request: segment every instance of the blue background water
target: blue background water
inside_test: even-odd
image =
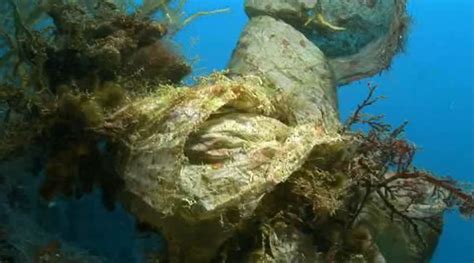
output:
[[[450,176],[458,180],[474,182],[474,161],[473,106],[474,94],[473,90],[474,76],[474,0],[411,0],[407,6],[413,20],[406,47],[406,51],[396,57],[390,70],[372,78],[340,88],[339,93],[341,118],[345,119],[366,95],[365,84],[369,81],[380,85],[379,93],[389,98],[370,109],[372,113],[385,114],[388,122],[397,125],[408,119],[410,124],[407,129],[406,137],[417,144],[420,149],[415,163],[440,175]],[[176,41],[182,45],[184,53],[190,58],[198,58],[194,66],[196,76],[225,68],[242,30],[248,20],[243,10],[243,0],[218,1],[212,0],[189,0],[186,13],[230,7],[230,13],[200,18],[188,26],[175,37]],[[455,212],[446,214],[446,224],[439,245],[432,262],[441,263],[474,263],[474,222],[463,219]]]

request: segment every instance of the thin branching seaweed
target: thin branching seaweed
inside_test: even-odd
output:
[[[408,245],[415,251],[421,251],[433,245],[432,235],[438,236],[441,230],[442,214],[446,209],[457,209],[463,216],[470,217],[474,215],[474,194],[472,186],[462,185],[454,179],[439,177],[430,172],[417,168],[413,162],[416,151],[415,145],[407,141],[403,136],[407,122],[395,128],[383,121],[383,116],[366,114],[365,110],[382,98],[376,96],[377,86],[369,84],[367,97],[363,100],[341,128],[340,135],[343,139],[340,143],[319,146],[314,149],[304,165],[287,180],[264,198],[257,215],[260,226],[265,225],[272,227],[272,222],[277,218],[304,233],[309,232],[314,233],[316,249],[321,253],[327,262],[349,262],[351,257],[356,254],[361,255],[368,260],[376,256],[378,249],[373,239],[384,233],[377,232],[377,223],[390,222],[400,231],[408,231],[404,235],[414,236]],[[243,232],[239,238],[244,241],[233,240],[223,247],[223,254],[229,253],[231,257],[238,257],[242,252],[231,251],[237,246],[249,246],[238,242],[256,242],[252,245],[265,251],[269,249],[259,245],[260,240],[253,233]],[[352,127],[360,127],[366,125],[365,131],[355,131]]]
[[[359,105],[354,113],[348,120],[344,129],[347,131],[355,123],[368,125],[370,129],[367,133],[355,133],[358,143],[358,152],[349,167],[348,171],[350,175],[365,192],[352,214],[352,218],[349,223],[349,227],[355,222],[371,196],[375,195],[394,215],[400,218],[410,225],[418,239],[424,244],[423,235],[419,232],[420,224],[424,224],[436,231],[440,231],[435,219],[438,215],[437,213],[422,215],[414,213],[413,209],[420,200],[427,200],[442,201],[446,208],[457,208],[462,215],[471,218],[474,214],[474,196],[469,186],[462,186],[454,180],[447,178],[440,178],[427,171],[418,169],[413,163],[416,151],[416,147],[401,137],[408,123],[404,123],[393,130],[390,125],[384,123],[381,116],[373,116],[363,114],[364,109],[379,100],[375,95],[376,86],[369,84],[369,93],[366,99]],[[403,200],[404,207],[400,207],[400,200]]]
[[[172,46],[169,36],[199,16],[221,12],[222,10],[199,13],[186,17],[183,11],[186,0],[146,0],[137,5],[133,0],[7,0],[0,3],[0,77],[0,108],[2,113],[0,125],[0,160],[11,158],[40,142],[48,157],[45,164],[46,180],[40,192],[48,201],[58,195],[79,196],[84,192],[90,192],[96,184],[103,188],[104,202],[109,208],[113,207],[114,194],[121,188],[112,164],[120,139],[111,133],[97,132],[96,127],[103,126],[106,117],[133,99],[143,96],[164,84],[177,83],[191,71],[190,66]],[[91,166],[103,168],[90,170]]]

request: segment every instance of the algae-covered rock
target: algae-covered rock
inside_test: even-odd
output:
[[[302,34],[286,23],[267,16],[252,18],[243,32],[229,64],[230,73],[243,74],[250,74],[262,76],[287,98],[286,106],[293,112],[291,119],[296,123],[320,123],[325,129],[334,131],[338,126],[338,115],[336,91],[332,72],[323,53]]]

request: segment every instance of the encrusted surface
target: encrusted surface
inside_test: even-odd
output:
[[[252,74],[261,76],[270,82],[277,90],[282,92],[282,96],[286,99],[285,104],[293,114],[292,118],[297,124],[308,123],[315,123],[319,124],[329,131],[334,131],[338,126],[338,115],[336,89],[332,72],[324,54],[302,34],[286,23],[267,16],[262,16],[251,19],[243,32],[229,64],[229,69],[232,73],[241,74]]]

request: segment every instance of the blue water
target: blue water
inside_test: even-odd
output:
[[[379,93],[389,98],[370,109],[372,113],[385,114],[387,121],[395,125],[407,120],[410,124],[407,129],[406,137],[420,148],[416,161],[417,166],[422,167],[439,174],[474,183],[474,155],[473,110],[474,56],[474,0],[414,0],[409,2],[408,9],[413,21],[404,53],[396,57],[390,70],[372,78],[340,88],[339,93],[341,118],[346,118],[366,94],[365,84],[370,81],[380,86]],[[186,12],[192,12],[230,7],[231,13],[200,18],[184,29],[174,38],[184,47],[183,51],[189,59],[199,57],[194,66],[196,76],[225,68],[242,30],[248,19],[243,11],[243,0],[214,1],[210,0],[190,0]],[[474,221],[462,219],[456,212],[447,213],[445,227],[433,259],[432,263],[474,263]]]

